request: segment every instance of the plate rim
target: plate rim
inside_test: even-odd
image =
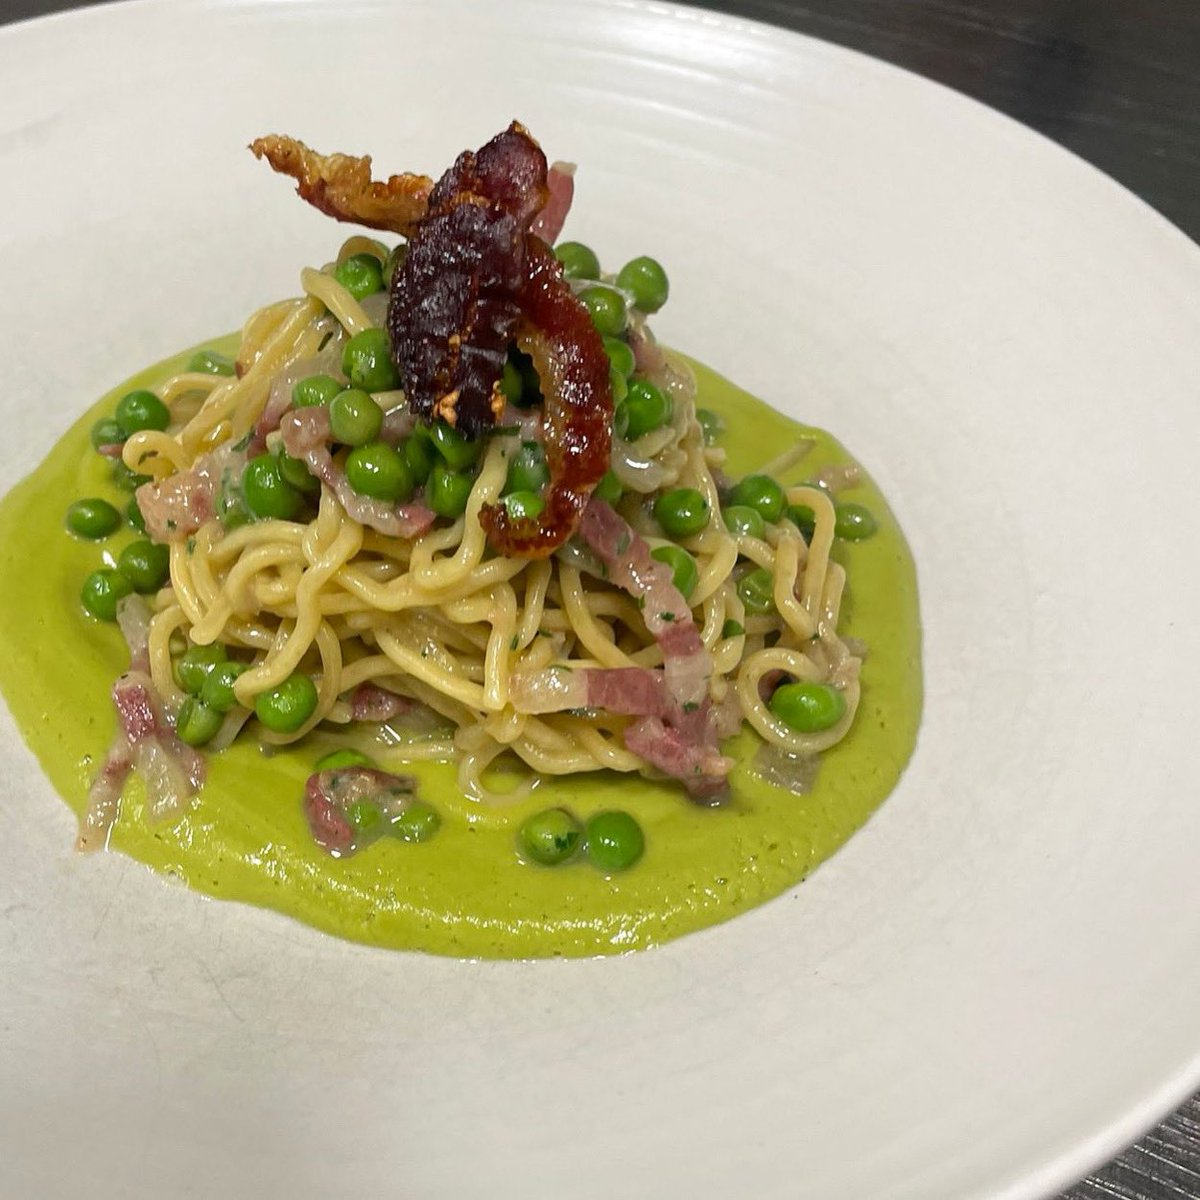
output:
[[[1142,197],[1073,150],[1011,116],[951,86],[859,49],[755,18],[664,0],[590,0],[591,7],[664,13],[720,35],[727,31],[747,32],[756,38],[788,41],[808,55],[816,51],[831,58],[853,61],[856,71],[868,70],[881,78],[906,77],[905,87],[917,86],[941,92],[941,106],[951,105],[1027,143],[1038,143],[1043,149],[1071,160],[1095,181],[1102,180],[1113,201],[1142,210],[1136,219],[1155,226],[1158,237],[1170,239],[1175,256],[1188,256],[1193,268],[1200,268],[1200,244]],[[984,1194],[997,1200],[1031,1200],[1068,1188],[1099,1166],[1104,1165],[1160,1123],[1200,1088],[1200,1050],[1199,1046],[1171,1075],[1127,1105],[1125,1112],[1088,1137],[1019,1169],[1007,1183],[999,1180]],[[94,22],[105,24],[157,11],[250,9],[269,11],[281,7],[264,0],[104,0],[100,3],[20,19],[0,25],[0,44],[45,32],[68,37],[72,26]],[[371,6],[372,0],[342,0],[338,7]],[[589,0],[572,0],[578,7],[589,7]],[[332,6],[334,0],[323,0],[314,7]]]

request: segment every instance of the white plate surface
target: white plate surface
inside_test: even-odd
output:
[[[553,0],[259,3],[188,0],[101,8],[0,31],[0,340],[5,368],[0,482],[6,487],[35,464],[83,405],[133,371],[296,289],[299,266],[327,257],[339,234],[242,149],[260,131],[289,131],[322,148],[372,152],[383,169],[439,169],[519,115],[553,155],[581,163],[569,232],[594,244],[608,263],[650,251],[670,265],[674,291],[658,330],[783,409],[834,430],[864,461],[893,500],[920,567],[928,699],[918,752],[900,787],[864,832],[801,888],[736,921],[632,958],[563,963],[474,963],[373,951],[332,940],[270,913],[202,900],[119,857],[72,858],[72,823],[3,715],[5,868],[0,874],[0,1194],[8,1196],[802,1197],[814,1200],[1043,1196],[1116,1151],[1200,1082],[1200,821],[1195,762],[1200,656],[1195,447],[1200,443],[1200,250],[1109,180],[1019,126],[940,88],[857,55],[775,30],[658,4]]]

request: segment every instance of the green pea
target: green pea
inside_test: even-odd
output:
[[[297,408],[314,407],[328,405],[336,395],[343,391],[345,386],[327,374],[317,374],[297,381],[292,388],[292,404]]]
[[[535,407],[543,401],[540,380],[531,358],[515,346],[510,347],[509,354],[501,379],[501,389],[507,397],[520,407],[525,408]]]
[[[304,461],[290,456],[281,448],[276,451],[276,457],[279,473],[283,481],[302,493],[311,495],[320,491],[320,481],[312,475]]]
[[[604,349],[609,359],[611,367],[626,379],[633,375],[636,368],[636,360],[633,350],[624,339],[605,336],[603,340]]]
[[[125,518],[130,525],[138,532],[145,533],[146,529],[145,521],[137,501],[136,497],[132,497],[125,508]]]
[[[647,256],[640,256],[623,265],[617,277],[617,286],[633,295],[635,307],[646,313],[656,313],[665,303],[669,294],[669,282],[664,269],[658,261]]]
[[[723,624],[721,634],[722,639],[728,639],[745,635],[745,628],[741,623],[731,618],[727,618]]]
[[[106,537],[117,529],[121,522],[121,517],[115,507],[103,499],[95,498],[87,498],[75,502],[68,507],[66,518],[66,523],[71,532],[79,536],[91,539],[100,539]]]
[[[393,362],[386,332],[382,329],[372,328],[361,332],[350,339],[343,350],[342,367],[352,385],[372,393],[398,389],[401,384],[399,373]]]
[[[89,575],[85,580],[82,588],[81,597],[85,609],[92,615],[104,620],[115,621],[118,602],[132,592],[132,585],[128,579],[118,571],[108,568],[100,568]]]
[[[131,583],[137,592],[145,594],[157,592],[169,578],[170,552],[168,547],[144,539],[133,542],[122,551],[118,560],[118,569]]]
[[[206,645],[192,645],[181,655],[175,666],[175,672],[178,683],[187,692],[193,695],[199,695],[208,676],[218,665],[226,661],[226,653],[224,648],[219,642]]]
[[[628,380],[614,367],[610,367],[610,387],[614,412],[619,408],[628,395],[629,387]]]
[[[438,813],[428,805],[418,800],[414,800],[391,822],[390,831],[393,836],[410,843],[422,843],[433,837],[440,827],[441,819]]]
[[[600,279],[600,265],[596,254],[585,244],[571,241],[558,244],[553,252],[562,265],[564,276],[569,279]]]
[[[455,519],[465,512],[474,481],[471,476],[461,472],[456,472],[440,464],[433,468],[426,491],[426,501],[431,509],[440,516]]]
[[[505,360],[498,386],[500,391],[508,401],[514,404],[519,404],[522,398],[523,386],[521,373],[515,364],[510,360]]]
[[[126,436],[120,425],[113,418],[101,418],[91,427],[90,438],[93,448],[97,450],[104,446],[121,444],[126,440]]]
[[[388,502],[407,502],[415,489],[413,479],[403,456],[395,449],[383,442],[374,442],[352,449],[346,460],[345,469],[348,482],[358,494]]]
[[[368,800],[358,800],[347,806],[345,812],[347,817],[359,833],[367,834],[378,828],[382,821],[383,815],[378,805]]]
[[[123,460],[119,459],[114,462],[111,478],[115,486],[121,490],[133,492],[151,479],[149,475],[141,474],[128,467]]]
[[[789,506],[786,511],[786,516],[798,529],[806,541],[810,540],[815,529],[815,514],[811,506],[800,504]]]
[[[600,285],[586,288],[578,294],[578,298],[588,310],[594,325],[603,336],[618,336],[627,328],[628,316],[625,300],[621,293],[612,287]]]
[[[236,362],[228,356],[211,349],[201,349],[194,354],[188,363],[188,370],[218,376],[230,377],[236,373]]]
[[[541,514],[544,508],[544,503],[541,497],[531,491],[514,491],[503,497],[502,503],[506,509],[511,520],[517,521],[534,520]]]
[[[536,441],[521,442],[520,448],[510,461],[505,484],[505,493],[522,492],[539,493],[549,480],[549,471],[542,446]]]
[[[644,849],[644,835],[637,821],[629,814],[623,811],[615,810],[598,814],[589,820],[586,827],[587,855],[591,862],[602,871],[613,872],[624,870],[631,866],[642,856]]]
[[[765,522],[757,510],[748,506],[734,505],[723,509],[723,518],[728,531],[736,537],[751,537],[761,539],[765,537]]]
[[[252,519],[252,515],[247,507],[239,489],[233,489],[225,488],[220,492],[217,502],[217,517],[223,527],[226,531],[231,531],[249,523]]]
[[[282,477],[278,460],[271,454],[265,453],[250,460],[245,468],[242,479],[242,492],[246,506],[252,516],[257,519],[270,519],[289,520],[295,517],[303,506],[303,499],[300,493]]]
[[[222,714],[208,706],[194,696],[189,696],[183,701],[176,718],[175,731],[180,740],[191,746],[199,746],[211,740],[221,727],[223,720]]]
[[[199,694],[200,698],[206,706],[220,713],[228,712],[238,703],[234,688],[235,681],[249,668],[249,664],[233,661],[225,661],[215,664],[204,679]]]
[[[614,426],[617,433],[631,443],[645,434],[668,423],[673,417],[673,404],[671,398],[655,385],[646,380],[634,380],[628,387],[627,395],[616,407]]]
[[[447,464],[453,469],[460,470],[474,464],[481,453],[482,445],[481,441],[469,439],[457,429],[442,421],[438,421],[429,428],[429,435],[433,445]]]
[[[561,808],[551,808],[530,816],[521,826],[518,835],[519,848],[523,856],[543,865],[557,865],[571,859],[580,848],[583,831],[581,824],[573,815]]]
[[[350,748],[344,748],[328,753],[316,761],[315,768],[318,772],[349,767],[374,767],[373,762],[368,756],[357,750]]]
[[[593,495],[611,505],[615,505],[620,499],[624,491],[623,485],[611,469],[601,479],[593,491]]]
[[[358,446],[376,440],[383,425],[383,410],[367,392],[357,388],[345,389],[334,397],[329,406],[331,432],[336,441],[351,446]]]
[[[438,461],[438,456],[427,434],[423,430],[419,430],[402,442],[398,448],[416,486],[424,486],[433,468]]]
[[[318,692],[312,680],[307,674],[296,672],[276,686],[258,695],[255,699],[255,713],[261,723],[274,732],[287,734],[296,732],[312,717],[318,702]]]
[[[841,719],[846,710],[846,701],[842,692],[826,684],[802,682],[783,684],[776,689],[768,702],[768,707],[783,723],[796,732],[807,733],[819,732],[832,727]]]
[[[390,287],[397,271],[401,269],[406,261],[408,249],[407,243],[401,242],[390,251],[384,264],[383,271],[383,277],[386,284]]]
[[[766,522],[777,523],[783,514],[786,503],[786,497],[780,485],[771,477],[760,474],[753,474],[745,477],[734,486],[730,495],[730,506],[743,506],[755,509]]]
[[[768,568],[756,568],[745,575],[739,580],[736,590],[747,611],[756,614],[766,614],[774,611],[774,579]]]
[[[170,413],[168,408],[153,392],[143,389],[139,389],[124,395],[118,403],[116,410],[116,421],[126,437],[143,430],[165,430],[170,422]]]
[[[856,541],[868,538],[877,531],[877,521],[871,511],[861,504],[848,502],[835,505],[835,519],[834,532],[837,537],[850,541]]]
[[[651,551],[651,557],[667,565],[672,570],[672,580],[675,587],[686,600],[690,597],[699,581],[698,565],[694,557],[687,551],[681,547],[673,545],[662,545]]]
[[[698,490],[691,488],[679,488],[662,493],[655,502],[653,510],[654,516],[667,535],[673,538],[691,537],[700,532],[709,524],[711,515],[708,503]]]
[[[696,417],[701,428],[704,444],[709,447],[716,442],[724,430],[724,421],[718,414],[711,410],[702,408],[696,410]]]
[[[335,268],[334,277],[357,301],[382,289],[384,285],[382,264],[376,257],[368,253],[358,253],[350,256]]]

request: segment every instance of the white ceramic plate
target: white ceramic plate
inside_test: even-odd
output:
[[[0,31],[0,318],[4,487],[31,467],[83,406],[129,373],[295,289],[300,265],[320,260],[338,234],[242,149],[260,131],[288,130],[323,148],[373,152],[380,167],[438,169],[518,115],[554,155],[581,162],[571,227],[612,261],[648,250],[669,263],[674,287],[659,332],[784,409],[832,429],[864,460],[894,502],[920,566],[928,700],[918,752],[900,787],[865,831],[800,889],[736,921],[632,958],[564,963],[473,963],[372,951],[329,939],[272,914],[203,900],[114,855],[81,862],[70,854],[73,823],[3,717],[5,866],[0,876],[0,1192],[7,1196],[315,1196],[1014,1198],[1048,1194],[1120,1148],[1200,1082],[1200,806],[1196,801],[1198,546],[1195,449],[1200,442],[1200,250],[1108,179],[1000,116],[880,63],[787,33],[659,4],[557,0],[261,3],[200,1],[114,5]]]

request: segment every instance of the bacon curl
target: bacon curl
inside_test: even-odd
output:
[[[609,362],[601,339],[585,307],[574,297],[550,248],[531,237],[528,252],[529,270],[522,296],[523,321],[517,337],[519,347],[530,355],[541,381],[544,400],[544,447],[550,478],[546,488],[544,508],[537,518],[516,521],[504,507],[486,506],[480,511],[480,522],[493,546],[502,554],[535,558],[548,556],[575,532],[592,491],[609,468],[613,406]]]
[[[531,357],[542,382],[546,456],[551,476],[540,516],[516,521],[502,508],[484,507],[479,518],[495,550],[510,556],[547,557],[575,532],[591,492],[608,468],[611,446],[612,396],[607,355],[585,308],[572,292],[546,240],[557,236],[573,196],[572,167],[562,163],[549,170],[542,150],[524,127],[515,122],[476,152],[465,151],[435,185],[425,176],[405,174],[380,182],[371,179],[371,158],[318,154],[295,139],[274,135],[257,139],[250,148],[276,170],[297,179],[299,195],[333,217],[400,233],[409,239],[408,254],[392,280],[386,324],[394,358],[402,375],[410,409],[420,420],[442,419],[474,438],[494,427],[505,409],[499,382],[513,340]]]
[[[524,128],[515,122],[476,152],[464,151],[433,188],[427,213],[410,242],[404,265],[396,272],[389,300],[387,324],[394,354],[412,410],[425,421],[440,418],[473,438],[494,425],[505,401],[497,386],[521,314],[520,295],[526,273],[527,227],[548,199],[546,156]]]
[[[295,138],[279,135],[266,135],[255,140],[249,147],[257,159],[265,159],[274,170],[297,180],[297,193],[309,203],[335,219],[409,236],[425,213],[433,181],[425,175],[406,173],[392,176],[385,181],[372,180],[371,156],[358,157],[342,154],[320,155]]]
[[[498,383],[512,340],[532,358],[544,395],[544,442],[550,477],[543,510],[538,518],[515,521],[504,508],[484,507],[479,519],[495,550],[511,556],[546,557],[568,539],[577,526],[592,489],[608,469],[611,445],[612,399],[608,358],[588,312],[570,289],[549,246],[529,230],[532,222],[549,232],[566,216],[568,174],[549,181],[545,156],[527,131],[516,122],[477,152],[464,152],[432,190],[428,215],[412,239],[406,261],[393,282],[388,314],[388,331],[412,409],[426,419],[441,418],[473,437],[494,425],[505,407]]]

